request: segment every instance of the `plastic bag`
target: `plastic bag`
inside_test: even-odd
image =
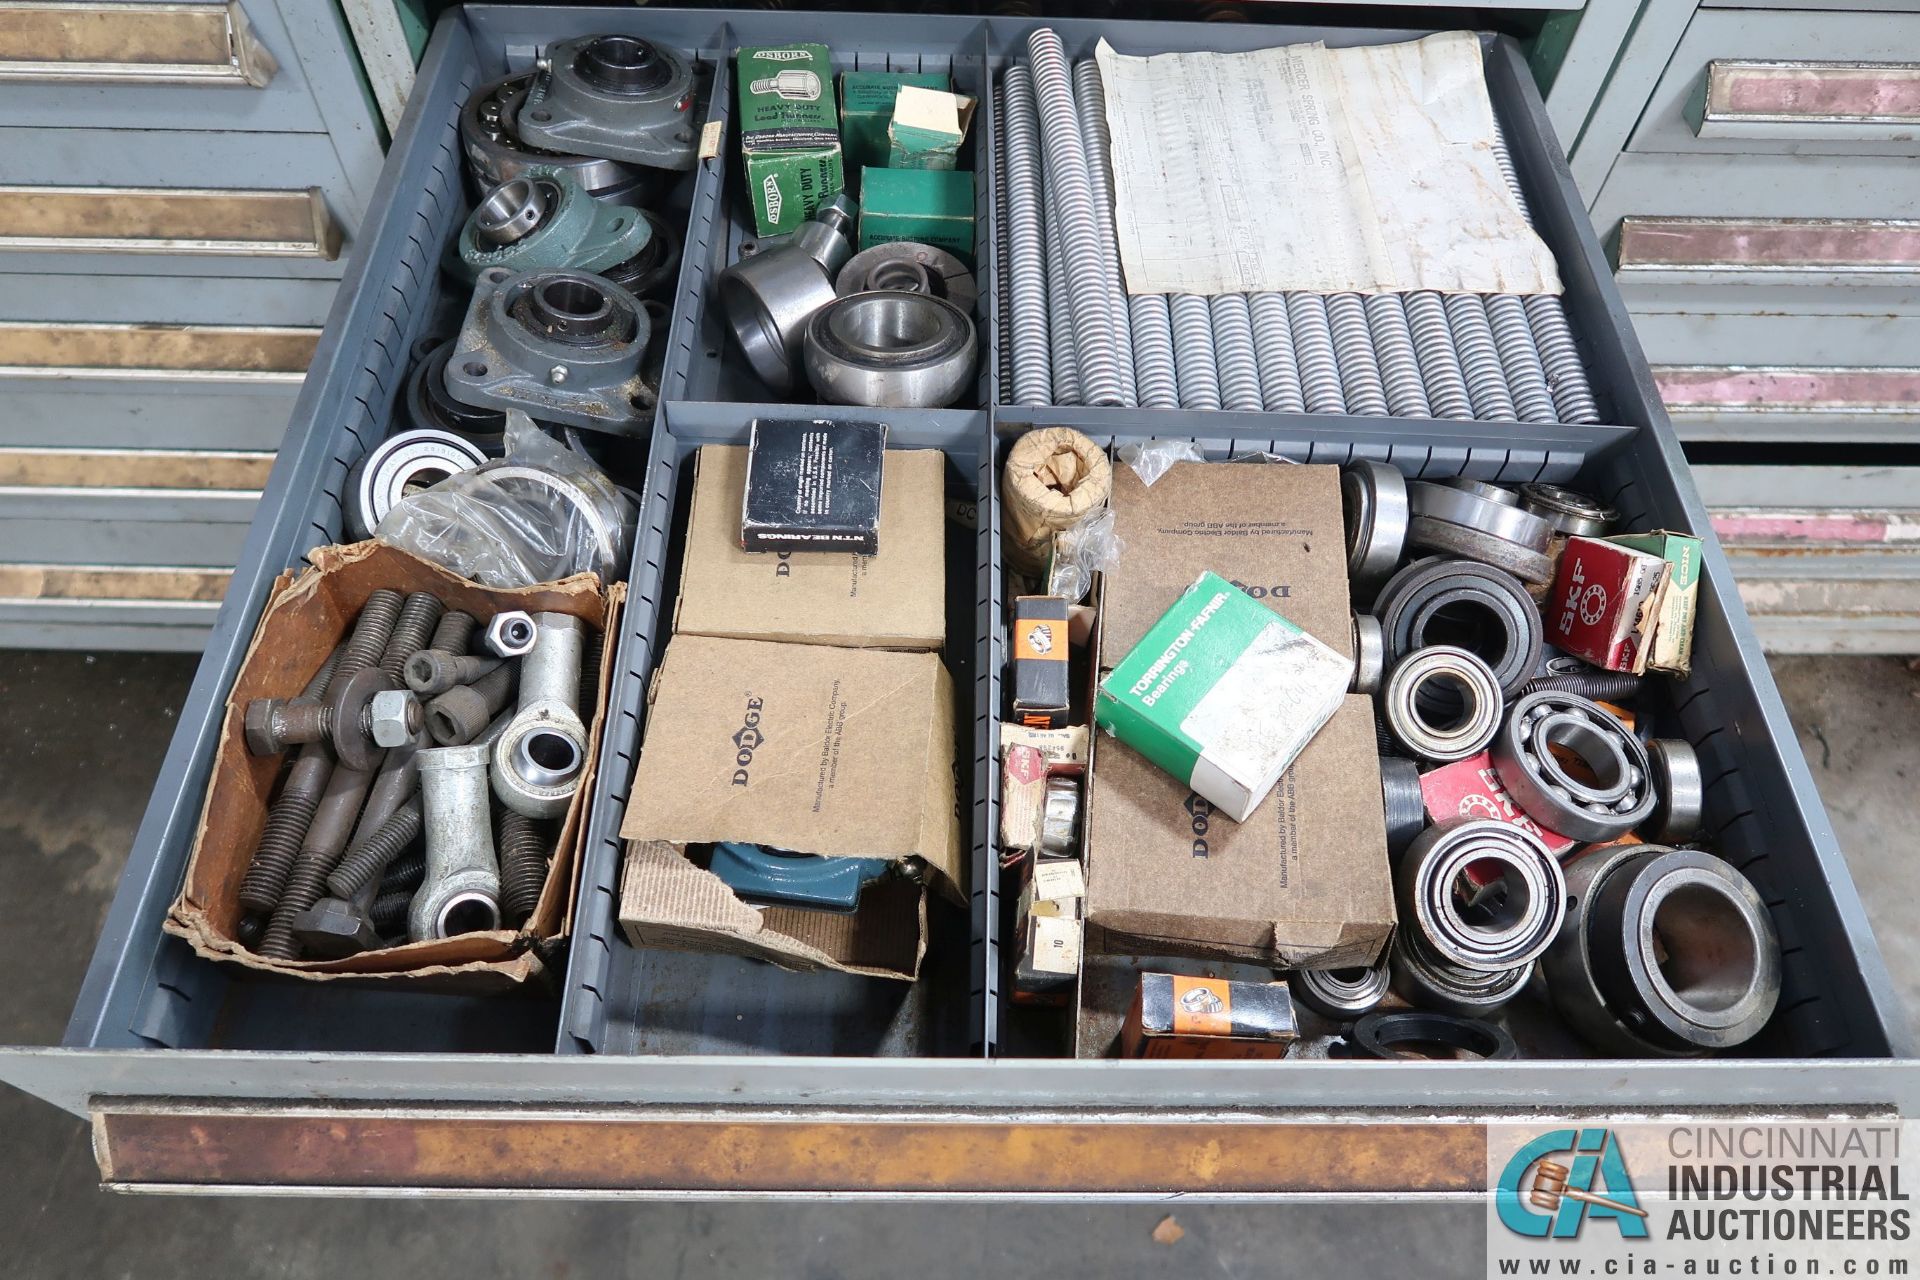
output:
[[[1119,457],[1133,469],[1144,485],[1150,487],[1176,463],[1185,461],[1204,462],[1206,457],[1197,444],[1189,440],[1155,440],[1122,445],[1118,451]]]
[[[444,567],[475,583],[498,588],[515,588],[558,580],[586,570],[607,581],[625,571],[636,513],[635,506],[590,459],[551,440],[524,412],[508,411],[505,432],[506,455],[502,459],[456,475],[396,503],[374,533],[379,540]]]
[[[1124,549],[1123,541],[1114,533],[1114,514],[1111,506],[1104,506],[1088,513],[1073,524],[1056,534],[1047,593],[1065,598],[1070,604],[1083,601],[1091,589],[1094,574],[1108,569],[1117,563]]]

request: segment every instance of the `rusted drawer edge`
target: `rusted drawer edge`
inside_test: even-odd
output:
[[[1716,276],[1735,283],[1743,277],[1772,281],[1800,278],[1813,285],[1855,275],[1888,284],[1910,282],[1920,277],[1920,221],[1900,219],[1835,219],[1666,217],[1634,215],[1622,218],[1615,253],[1615,264],[1621,283],[1659,283],[1662,279],[1703,281]]]
[[[203,492],[239,491],[256,492],[264,487],[276,455],[272,452],[176,449],[48,449],[0,446],[0,488],[86,490],[98,488]]]
[[[0,185],[0,251],[296,257],[331,261],[337,258],[343,240],[320,189],[276,190]]]
[[[1870,367],[1656,366],[1651,370],[1669,413],[1676,416],[1728,413],[1746,415],[1788,416],[1792,415],[1898,417],[1920,416],[1920,368]]]
[[[1913,141],[1920,133],[1920,64],[1908,62],[1817,61],[1717,59],[1711,62],[1686,112],[1697,137],[1803,140]]]
[[[185,380],[300,383],[321,331],[316,328],[14,322],[0,322],[0,377]]]
[[[278,69],[275,58],[256,40],[241,4],[118,2],[114,0],[0,0],[0,80],[44,83],[266,86]]]

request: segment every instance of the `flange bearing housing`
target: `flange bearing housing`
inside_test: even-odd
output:
[[[652,200],[660,183],[657,171],[639,169],[606,158],[558,153],[529,143],[518,134],[518,114],[534,75],[523,73],[484,85],[467,100],[460,118],[461,142],[470,177],[480,193],[518,176],[529,166],[545,165],[563,169],[596,201],[635,207]]]
[[[812,316],[805,330],[804,355],[807,378],[823,402],[896,408],[940,408],[958,400],[972,380],[977,346],[973,320],[953,303],[926,293],[880,291],[848,295],[824,306]]]
[[[1651,845],[1622,845],[1592,851],[1571,862],[1566,874],[1572,907],[1542,963],[1553,1003],[1570,1025],[1595,1047],[1624,1056],[1689,1056],[1743,1044],[1763,1029],[1778,1003],[1781,979],[1779,942],[1762,899],[1745,877],[1722,860],[1704,852]]]
[[[539,146],[606,157],[631,164],[682,171],[694,168],[697,148],[691,114],[695,96],[692,64],[678,52],[664,45],[628,35],[596,35],[560,41],[548,47],[539,60],[517,120],[521,137]]]
[[[1542,691],[1525,695],[1513,704],[1492,750],[1492,760],[1509,795],[1528,815],[1550,830],[1588,843],[1617,839],[1649,819],[1656,801],[1647,749],[1618,720],[1589,699],[1570,693]],[[1575,776],[1555,753],[1556,748],[1577,757],[1591,778]]]
[[[597,273],[640,255],[652,237],[652,223],[637,210],[594,202],[568,174],[552,166],[533,166],[492,189],[482,198],[459,231],[454,261],[468,280],[490,267],[519,271],[547,268],[569,268]]]

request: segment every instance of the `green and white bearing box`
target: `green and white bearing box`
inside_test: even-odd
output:
[[[823,44],[797,43],[785,45],[741,48],[737,56],[741,151],[747,191],[758,234],[764,237],[793,232],[821,206],[844,188],[844,171],[830,52]]]
[[[1352,679],[1352,662],[1216,574],[1207,571],[1197,579],[1100,683],[1095,710],[1097,723],[1237,821],[1244,821],[1259,805],[1300,752],[1338,709]]]
[[[844,165],[848,175],[858,175],[864,167],[886,167],[890,148],[889,132],[898,93],[903,86],[942,91],[950,89],[951,79],[945,72],[848,71],[840,76],[840,118]]]

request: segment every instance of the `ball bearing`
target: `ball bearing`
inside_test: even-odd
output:
[[[1569,536],[1600,536],[1618,520],[1617,512],[1594,499],[1578,492],[1548,483],[1529,483],[1521,486],[1519,497],[1521,507],[1549,523],[1557,533]]]
[[[1381,711],[1388,729],[1398,743],[1415,756],[1439,763],[1463,759],[1485,749],[1499,730],[1504,701],[1494,675],[1483,660],[1467,650],[1436,645],[1416,652],[1396,663],[1382,696]],[[1440,688],[1448,691],[1456,709],[1432,714],[1427,709],[1445,701],[1435,696]],[[1435,691],[1421,697],[1431,685]]]
[[[1390,948],[1383,948],[1380,958],[1374,965],[1327,970],[1297,970],[1289,976],[1289,987],[1296,1002],[1331,1020],[1345,1022],[1368,1014],[1378,1006],[1390,989]]]
[[[1558,931],[1566,909],[1567,890],[1559,863],[1541,842],[1523,828],[1501,821],[1483,819],[1431,827],[1415,840],[1401,859],[1395,876],[1401,928],[1438,966],[1480,974],[1501,974],[1530,964],[1546,950]]]
[[[1643,834],[1656,843],[1674,845],[1690,842],[1700,836],[1704,814],[1704,784],[1698,756],[1691,744],[1682,739],[1654,739],[1647,744],[1656,800],[1654,808],[1643,828]]]
[[[1382,589],[1373,607],[1382,627],[1386,661],[1390,665],[1425,646],[1444,645],[1466,649],[1482,659],[1493,672],[1503,696],[1513,697],[1536,672],[1542,650],[1541,612],[1519,580],[1497,568],[1472,562],[1429,559],[1402,568]],[[1456,704],[1443,697],[1431,707],[1442,710]]]
[[[1492,749],[1493,762],[1511,798],[1531,817],[1550,830],[1585,842],[1604,842],[1620,837],[1648,820],[1656,802],[1647,750],[1618,720],[1589,699],[1570,693],[1543,691],[1525,695],[1513,704]],[[1583,764],[1590,779],[1569,771],[1555,749],[1572,754]]]

